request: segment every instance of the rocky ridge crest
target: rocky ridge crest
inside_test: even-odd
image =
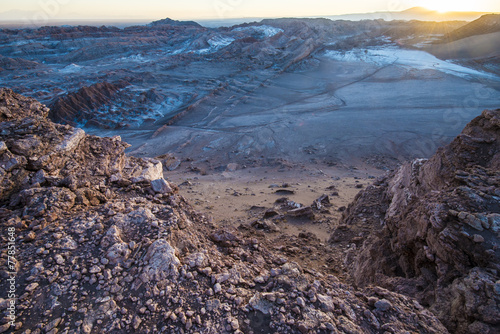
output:
[[[500,110],[487,110],[467,125],[461,134],[449,145],[439,149],[435,155],[428,160],[419,159],[405,164],[389,176],[383,178],[359,194],[343,216],[341,224],[349,229],[356,229],[362,226],[372,231],[359,250],[349,253],[346,259],[356,284],[360,286],[375,284],[416,298],[423,305],[431,309],[452,333],[497,333],[500,329],[500,140]],[[332,242],[336,241],[337,231],[332,238]]]

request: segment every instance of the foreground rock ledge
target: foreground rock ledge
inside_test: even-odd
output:
[[[462,133],[449,145],[441,149],[428,161],[418,160],[405,164],[391,175],[382,179],[358,195],[343,216],[343,225],[353,230],[361,225],[372,229],[372,233],[364,242],[358,253],[350,253],[346,258],[357,286],[375,284],[416,298],[423,305],[431,310],[452,333],[500,333],[500,110],[486,110],[466,126]],[[335,232],[331,242],[336,241]]]
[[[15,331],[21,333],[263,333],[448,333],[440,321],[411,298],[376,286],[359,290],[342,283],[334,276],[307,273],[298,265],[260,246],[257,241],[235,231],[221,231],[206,218],[195,213],[172,185],[165,181],[157,160],[128,157],[123,153],[127,145],[118,138],[101,138],[86,135],[82,130],[53,123],[47,119],[48,109],[34,100],[18,95],[7,89],[0,89],[0,216],[3,244],[7,244],[8,228],[16,228],[16,308]],[[7,248],[2,246],[0,291],[7,291]],[[9,318],[3,317],[0,324],[0,332],[10,331]],[[0,306],[5,315],[9,301],[2,295]]]

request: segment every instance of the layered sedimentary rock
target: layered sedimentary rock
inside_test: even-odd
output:
[[[121,88],[128,86],[123,81],[117,84],[113,84],[106,82],[102,82],[86,87],[81,88],[78,91],[56,99],[51,106],[50,118],[54,121],[67,124],[74,126],[78,123],[86,124],[88,120],[94,120],[95,123],[97,118],[97,113],[101,108],[110,104],[115,96]],[[106,127],[106,123],[101,126]]]
[[[474,119],[452,143],[441,149],[429,160],[416,160],[405,164],[391,175],[382,179],[361,193],[343,216],[343,224],[352,230],[364,226],[373,231],[356,253],[351,252],[347,258],[355,283],[360,286],[375,284],[417,298],[421,304],[431,309],[452,333],[497,333],[500,329],[500,185],[500,110],[487,110]]]

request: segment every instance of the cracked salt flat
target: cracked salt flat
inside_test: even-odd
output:
[[[361,62],[371,63],[382,66],[389,65],[396,65],[420,69],[433,69],[448,74],[464,78],[475,76],[492,79],[500,79],[495,75],[479,71],[452,63],[448,61],[442,60],[424,51],[416,50],[409,50],[391,47],[392,48],[368,49],[356,49],[348,52],[330,51],[325,52],[325,56],[332,59],[349,62]]]

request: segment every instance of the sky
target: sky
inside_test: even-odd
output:
[[[364,13],[378,11],[400,11],[416,6],[421,6],[440,11],[471,11],[500,12],[500,0],[494,0],[378,0],[249,0],[128,0],[0,0],[0,18],[13,20],[72,19],[158,19],[167,17],[180,20],[215,19],[239,18],[327,16],[350,13]]]

